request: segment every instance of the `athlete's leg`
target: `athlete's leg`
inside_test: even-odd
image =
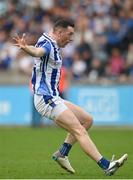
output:
[[[68,109],[66,110],[59,115],[55,121],[58,125],[62,127],[72,134],[78,141],[81,147],[86,153],[88,155],[97,162],[102,158],[102,156],[98,150],[95,145],[90,138],[87,132],[83,126],[81,125],[79,121],[71,110]]]
[[[85,111],[80,107],[68,101],[65,101],[65,105],[72,111],[79,121],[87,131],[90,127],[91,127],[93,123],[93,119],[91,115]],[[71,144],[72,145],[77,141],[76,139],[72,134],[68,133],[66,138],[64,142],[67,143]]]
[[[60,100],[56,99],[53,101],[51,100],[49,104],[46,104],[44,101],[44,97],[42,96],[35,95],[34,101],[35,103],[36,108],[41,115],[52,119],[60,126],[67,130],[75,139],[79,141],[80,145],[82,148],[87,154],[88,155],[97,162],[101,168],[105,170],[106,174],[109,175],[113,174],[123,163],[126,159],[127,158],[127,154],[126,154],[119,159],[110,163],[111,162],[107,160],[101,156],[101,155],[87,133],[87,132],[83,126],[71,110],[63,103]],[[68,160],[68,158],[67,156],[63,158],[60,157],[55,159],[61,166],[70,172],[74,173],[75,172],[73,168],[71,166]]]
[[[124,164],[124,162],[127,158],[127,154],[124,155],[119,159],[111,162],[104,158],[102,156],[89,136],[85,128],[81,125],[79,121],[74,114],[70,109],[67,109],[60,114],[55,121],[57,124],[65,129],[73,135],[79,143],[81,147],[86,153],[88,155],[94,160],[96,161],[101,168],[105,171],[106,175],[113,175],[118,169],[120,167]],[[59,161],[57,158],[58,163],[64,168],[73,173],[75,172],[71,166],[69,162],[68,159],[64,160],[62,159],[64,158],[60,158]],[[71,167],[71,169],[69,168]]]
[[[68,101],[65,101],[65,104],[68,108],[69,109],[72,111],[79,121],[83,126],[87,131],[91,126],[93,122],[92,116],[88,113],[83,110],[83,109],[76,105]],[[72,134],[68,133],[63,144],[61,146],[58,151],[55,152],[54,155],[59,156],[68,156],[69,153],[73,144],[77,141],[75,137]]]

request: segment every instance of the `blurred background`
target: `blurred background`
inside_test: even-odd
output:
[[[71,18],[74,20],[76,27],[76,31],[73,43],[62,49],[63,63],[62,74],[60,86],[61,96],[77,104],[93,115],[95,125],[133,125],[133,0],[46,0],[0,0],[0,125],[31,125],[35,126],[52,124],[52,121],[45,119],[41,120],[40,115],[34,110],[32,99],[32,93],[30,89],[30,80],[32,67],[34,59],[13,45],[13,41],[12,38],[17,34],[22,35],[22,33],[26,33],[27,43],[34,45],[41,34],[44,32],[48,33],[51,29],[55,21],[60,18]]]

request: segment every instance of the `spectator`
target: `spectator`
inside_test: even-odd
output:
[[[119,13],[122,8],[122,5],[121,0],[112,0],[112,6],[110,8],[110,13],[112,16],[113,17],[118,17]]]
[[[94,58],[91,64],[91,69],[88,77],[91,82],[96,82],[100,76],[101,77],[103,74],[103,68],[102,64],[100,60],[96,58]]]
[[[118,48],[114,48],[111,52],[111,57],[109,61],[110,61],[111,68],[112,76],[116,76],[117,77],[124,72],[124,67],[125,63],[123,57],[122,57]]]
[[[16,49],[16,48],[12,46],[12,42],[11,38],[17,33],[21,34],[25,32],[28,36],[28,42],[33,45],[42,32],[48,32],[52,27],[55,20],[63,17],[67,18],[71,18],[75,21],[76,29],[75,44],[70,46],[62,51],[63,55],[63,64],[67,69],[67,71],[71,72],[71,66],[74,71],[72,78],[76,79],[81,78],[88,77],[88,75],[91,71],[94,64],[98,64],[98,59],[100,65],[104,70],[106,78],[110,79],[111,76],[115,76],[112,73],[112,63],[110,63],[109,59],[112,59],[112,49],[116,48],[120,50],[125,57],[124,63],[127,64],[126,69],[116,73],[118,77],[124,74],[127,76],[132,76],[132,66],[130,62],[131,58],[131,52],[128,48],[133,42],[133,1],[131,0],[75,0],[77,1],[70,0],[64,1],[66,0],[50,0],[47,2],[40,0],[35,1],[33,0],[25,1],[27,0],[12,0],[8,1],[0,1],[0,68],[7,71],[9,70],[24,73],[24,65],[28,66],[25,60],[30,58],[26,55],[17,62],[16,57],[20,55]],[[102,74],[97,73],[97,80]],[[28,75],[27,71],[31,68],[26,68],[27,69],[25,73]],[[78,75],[74,73],[76,72],[80,73]],[[76,50],[80,54],[78,56]],[[81,65],[81,68],[78,66]]]
[[[112,21],[111,28],[107,34],[108,46],[108,50],[109,54],[111,49],[112,50],[114,48],[118,47],[120,50],[122,42],[125,37],[126,33],[126,29],[124,29],[123,25],[122,27],[118,18],[114,18],[116,19],[112,19]]]
[[[87,75],[88,75],[88,74],[90,70],[91,63],[93,55],[93,54],[90,44],[87,43],[83,41],[82,40],[81,45],[80,43],[78,47],[77,45],[77,50],[80,54],[81,55],[81,59],[85,62],[86,66],[86,71],[85,71]]]
[[[133,43],[131,44],[129,44],[127,55],[126,59],[127,58],[126,64],[127,72],[128,75],[133,76]]]
[[[76,51],[74,54],[74,61],[72,67],[72,72],[75,80],[76,79],[80,79],[84,77],[85,75],[86,70],[87,68],[86,64],[83,60],[82,58],[81,60],[81,55]]]
[[[69,87],[70,77],[70,73],[66,67],[64,66],[62,66],[61,73],[60,81],[59,84],[59,88],[60,96],[63,98],[67,99],[67,92]]]

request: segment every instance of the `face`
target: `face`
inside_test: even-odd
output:
[[[73,41],[74,32],[74,28],[70,26],[66,27],[68,28],[61,28],[58,35],[58,44],[60,47],[64,47],[69,43]]]

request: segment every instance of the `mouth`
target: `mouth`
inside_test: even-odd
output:
[[[70,40],[65,43],[67,44],[72,43],[72,40]]]
[[[69,43],[73,42],[73,40],[69,40]]]

